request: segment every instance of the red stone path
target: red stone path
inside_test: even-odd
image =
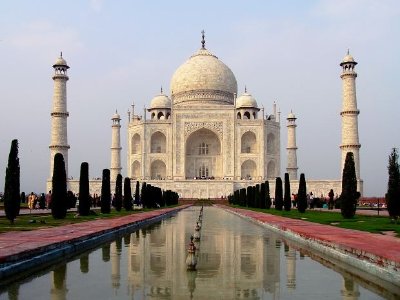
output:
[[[83,239],[103,233],[113,229],[117,229],[133,223],[154,217],[176,210],[179,210],[187,206],[180,206],[180,207],[160,209],[152,211],[133,214],[127,216],[109,219],[96,220],[62,226],[29,231],[21,231],[8,232],[0,234],[0,263],[16,260],[27,255],[39,253],[45,249],[55,248],[59,245],[75,240]]]
[[[269,214],[236,208],[224,207],[223,208],[273,226],[284,231],[289,231],[306,239],[315,241],[332,248],[341,250],[349,254],[356,255],[357,257],[385,267],[389,266],[400,273],[400,238],[393,237],[388,235],[376,234],[354,230],[340,228],[333,226],[319,224],[301,220],[286,218]]]

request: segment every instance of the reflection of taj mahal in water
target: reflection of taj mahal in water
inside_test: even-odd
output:
[[[112,117],[111,180],[114,181],[118,173],[123,173],[133,180],[145,181],[155,186],[176,191],[184,198],[218,198],[231,194],[234,190],[268,180],[273,190],[276,176],[281,176],[281,134],[280,115],[275,104],[270,103],[271,111],[267,113],[247,90],[238,95],[237,81],[232,70],[206,48],[203,32],[202,47],[177,69],[172,77],[170,85],[170,97],[162,91],[150,101],[150,106],[139,116],[134,109],[134,104],[128,114],[127,143],[127,170],[122,172],[120,134],[120,116],[117,112]],[[357,74],[354,70],[356,63],[349,53],[342,61],[343,101],[341,116],[342,120],[342,167],[347,151],[353,151],[355,159],[357,178],[360,178],[359,162],[358,115],[355,88],[355,79]],[[67,71],[69,67],[61,56],[53,66],[55,70],[52,121],[50,166],[50,178],[52,174],[53,156],[58,152],[63,153],[68,168],[67,118],[68,118],[66,93]],[[292,182],[292,191],[297,190],[298,171],[296,137],[296,116],[291,112],[287,118],[287,165],[286,169]],[[341,180],[307,180],[308,190],[318,195],[327,193],[332,188],[339,194],[341,186]],[[91,185],[91,193],[99,193],[101,181],[92,180]],[[78,191],[78,181],[69,180],[69,188],[73,191]],[[362,192],[362,180],[359,187]]]
[[[212,218],[212,233],[203,232],[199,247],[197,271],[186,271],[186,246],[193,229],[187,224],[193,224],[195,220],[193,212],[182,213],[177,217],[135,232],[102,247],[102,260],[108,264],[104,288],[113,290],[114,299],[122,298],[137,299],[190,299],[192,295],[194,299],[287,299],[286,292],[296,299],[296,292],[301,292],[304,282],[300,279],[305,272],[304,268],[299,270],[295,266],[305,259],[297,250],[282,242],[277,235],[260,227],[257,231],[251,230],[240,222],[234,222],[237,216],[225,214],[229,220],[223,219],[234,227],[230,229],[218,224],[214,209],[206,211],[203,224],[209,224],[208,218]],[[359,299],[358,284],[343,276],[343,284],[339,285],[342,277],[338,276],[337,299],[350,300]],[[55,283],[51,291],[53,300],[67,299],[68,291],[64,276],[57,275],[58,280],[62,279],[65,281]],[[93,274],[94,264],[89,271],[88,254],[80,257],[80,272]],[[65,267],[59,270],[66,273]],[[296,284],[297,279],[300,283]]]

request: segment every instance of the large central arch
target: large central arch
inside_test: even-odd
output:
[[[185,176],[187,179],[202,178],[222,178],[222,166],[221,142],[216,133],[208,129],[203,128],[194,132],[187,138],[185,146]]]

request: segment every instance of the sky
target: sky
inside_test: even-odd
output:
[[[88,161],[90,177],[101,177],[102,168],[110,168],[111,118],[117,109],[121,116],[122,172],[126,177],[126,160],[127,112],[133,102],[136,113],[141,114],[162,86],[165,93],[170,94],[170,80],[175,70],[201,47],[201,30],[206,32],[206,47],[233,71],[238,83],[239,95],[246,87],[268,114],[272,113],[272,105],[275,100],[281,112],[281,172],[286,168],[286,146],[287,140],[286,117],[292,109],[297,118],[298,173],[305,173],[307,179],[341,179],[340,159],[342,87],[340,64],[348,49],[357,62],[357,98],[359,111],[360,163],[365,196],[384,196],[387,188],[387,173],[388,157],[393,147],[400,147],[400,126],[397,120],[400,113],[400,1],[394,0],[256,1],[136,1],[86,0],[54,1],[2,0],[0,4],[0,191],[4,191],[4,178],[12,139],[18,139],[21,170],[21,192],[45,192],[49,171],[50,118],[53,90],[53,65],[61,51],[69,65],[68,108],[69,175],[78,179],[81,162]]]

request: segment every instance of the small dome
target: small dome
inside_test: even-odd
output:
[[[116,112],[112,117],[112,119],[120,119],[120,116],[117,112],[116,110]]]
[[[348,54],[344,57],[343,62],[354,62],[354,58],[349,54]]]
[[[53,67],[60,66],[64,66],[68,68],[70,67],[67,64],[66,60],[62,57],[62,53],[61,52],[60,57],[58,57],[53,66]]]
[[[162,93],[156,96],[151,100],[150,109],[158,109],[171,108],[171,101],[168,97],[168,96]]]
[[[255,98],[250,94],[246,92],[245,92],[236,99],[236,108],[258,108],[258,106]]]
[[[294,113],[292,113],[292,110],[288,115],[287,119],[296,119],[296,117]]]

